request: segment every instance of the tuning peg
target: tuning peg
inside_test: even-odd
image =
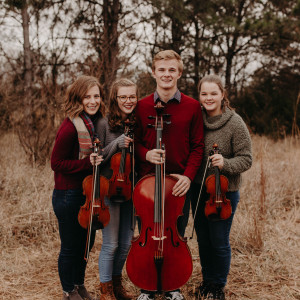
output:
[[[147,127],[150,128],[151,128],[156,126],[152,124],[148,124]]]
[[[163,114],[163,117],[170,117],[172,115],[170,114]]]
[[[164,123],[168,125],[171,124],[171,121],[164,121]]]
[[[148,119],[155,119],[157,117],[153,116],[148,116]]]

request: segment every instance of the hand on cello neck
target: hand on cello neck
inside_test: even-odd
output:
[[[153,150],[149,150],[146,154],[146,160],[150,162],[150,163],[157,164],[163,164],[165,161],[165,150],[159,149],[151,149]]]

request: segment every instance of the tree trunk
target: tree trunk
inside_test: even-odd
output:
[[[118,30],[119,14],[120,4],[119,0],[104,0],[103,7],[103,15],[104,27],[102,48],[101,55],[102,64],[103,68],[102,73],[102,78],[101,82],[104,82],[104,87],[106,95],[106,98],[108,98],[109,88],[116,77],[117,71],[119,66],[119,62],[118,58],[119,50],[118,40],[119,36]]]
[[[21,11],[22,17],[23,36],[24,40],[24,45],[23,43],[24,51],[24,73],[25,85],[24,85],[26,94],[29,90],[30,90],[32,82],[32,70],[31,53],[29,37],[29,15],[27,10],[28,8],[27,4],[25,3],[22,7]]]

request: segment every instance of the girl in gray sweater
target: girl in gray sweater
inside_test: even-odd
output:
[[[124,288],[121,282],[122,269],[125,263],[130,246],[133,233],[132,226],[132,200],[124,201],[121,197],[117,198],[111,198],[105,197],[105,204],[109,206],[110,218],[110,222],[102,231],[103,240],[99,258],[99,269],[101,300],[132,299],[133,295],[129,294]],[[109,114],[107,118],[100,119],[96,127],[96,131],[103,147],[102,151],[103,159],[101,166],[101,174],[110,179],[112,172],[110,164],[111,159],[114,154],[122,151],[122,149],[127,148],[133,140],[124,134],[124,120],[129,119],[134,120],[134,110],[137,104],[137,86],[131,81],[127,79],[119,79],[112,84],[109,101]]]
[[[199,290],[200,296],[211,300],[225,299],[224,287],[225,287],[230,267],[231,251],[229,237],[232,222],[235,211],[240,198],[239,191],[241,183],[241,173],[249,169],[252,163],[251,140],[249,132],[242,118],[230,108],[228,99],[220,78],[215,75],[207,75],[199,83],[198,88],[200,101],[203,108],[204,132],[205,145],[204,156],[202,163],[194,182],[191,187],[190,191],[192,199],[193,215],[196,209],[201,184],[204,174],[208,178],[214,171],[214,167],[218,167],[221,174],[226,176],[229,182],[228,191],[225,197],[230,200],[232,208],[232,214],[227,220],[217,219],[208,219],[204,214],[205,202],[210,198],[203,187],[195,218],[195,228],[197,235],[198,246],[203,279],[200,285]],[[215,143],[219,146],[220,154],[214,154],[210,156],[211,166],[205,174],[206,165],[213,145]]]

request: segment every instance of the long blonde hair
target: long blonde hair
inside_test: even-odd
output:
[[[67,89],[66,94],[64,98],[63,108],[67,117],[73,118],[76,117],[83,111],[83,107],[82,102],[86,94],[89,89],[95,86],[99,86],[100,95],[101,99],[99,111],[103,117],[105,114],[105,106],[103,101],[104,97],[104,91],[102,86],[99,82],[98,79],[92,76],[79,76]]]

